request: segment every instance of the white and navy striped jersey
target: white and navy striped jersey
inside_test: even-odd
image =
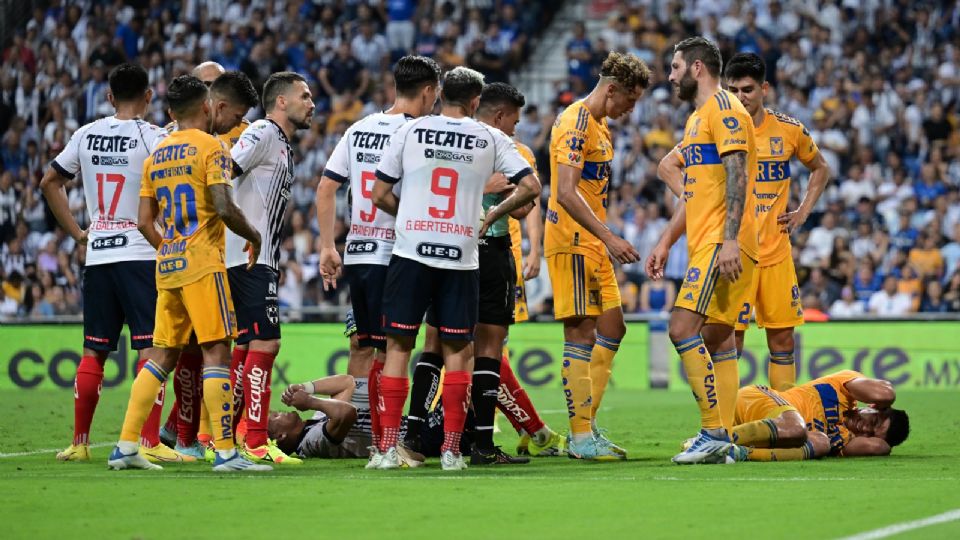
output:
[[[125,261],[156,260],[156,251],[137,229],[141,179],[143,164],[166,134],[162,129],[139,119],[121,120],[111,116],[99,119],[78,129],[71,137],[63,151],[51,162],[51,166],[62,176],[72,179],[79,173],[82,180],[86,205],[91,224],[89,229],[86,258],[86,265],[97,265]]]
[[[234,180],[233,196],[244,215],[261,235],[262,247],[257,263],[279,270],[279,263],[283,222],[287,202],[290,196],[294,174],[293,151],[285,134],[277,123],[269,119],[262,119],[254,122],[247,127],[231,150],[231,154],[237,174]],[[228,229],[226,233],[226,264],[228,268],[247,264],[248,256],[243,250],[247,241]]]
[[[352,125],[336,145],[325,167],[324,176],[341,183],[349,182],[353,200],[351,211],[351,222],[345,249],[344,264],[368,264],[387,265],[391,257],[395,238],[395,218],[372,204],[372,190],[376,179],[375,172],[392,134],[411,118],[407,115],[379,112],[367,116]],[[399,185],[394,191],[399,194]]]
[[[436,268],[459,270],[473,270],[478,268],[478,235],[481,224],[482,198],[485,184],[493,173],[501,172],[514,184],[533,172],[528,162],[522,157],[513,141],[501,131],[470,118],[455,118],[439,115],[424,117],[408,122],[394,134],[376,172],[377,178],[392,184],[401,183],[399,210],[396,219],[396,239],[393,254]]]

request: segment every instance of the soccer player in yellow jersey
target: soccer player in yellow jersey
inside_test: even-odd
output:
[[[194,332],[203,352],[203,399],[217,428],[214,434],[216,457],[213,470],[226,472],[238,470],[265,471],[272,467],[251,463],[235,450],[232,433],[232,394],[229,378],[230,341],[236,336],[233,310],[224,261],[225,225],[247,240],[251,267],[260,252],[260,236],[232,201],[229,157],[221,142],[208,133],[213,130],[215,117],[207,87],[194,76],[177,77],[168,87],[169,112],[180,128],[159,145],[144,165],[140,195],[139,230],[158,251],[157,268],[158,293],[154,334],[155,357],[147,361],[134,381],[119,441],[108,459],[108,467],[117,470],[130,468],[160,469],[138,454],[138,433],[158,390]],[[156,229],[158,213],[163,231]]]
[[[891,448],[902,443],[909,436],[909,417],[905,411],[892,408],[896,395],[889,381],[868,378],[856,371],[844,370],[780,392],[764,386],[752,385],[739,390],[736,411],[736,426],[733,430],[733,437],[738,446],[737,456],[740,460],[761,461],[783,461],[807,459],[824,456],[885,456],[891,452]],[[867,403],[869,407],[857,408],[857,402]]]
[[[755,266],[759,256],[758,234],[754,206],[746,195],[752,191],[757,166],[755,136],[751,118],[737,98],[720,88],[722,60],[716,44],[702,37],[691,37],[676,44],[669,80],[678,90],[678,97],[695,105],[695,110],[687,120],[681,147],[684,165],[684,197],[668,227],[646,263],[647,274],[653,279],[661,279],[670,247],[686,229],[690,258],[689,266],[671,316],[669,332],[701,412],[701,430],[690,447],[672,459],[677,463],[725,463],[732,443],[722,421],[721,410],[733,411],[739,380],[733,327],[756,288]],[[711,343],[703,343],[708,332],[701,333],[709,317],[711,322]]]
[[[525,287],[525,281],[535,279],[540,272],[542,249],[543,223],[539,204],[535,204],[524,219],[530,248],[526,259],[522,253],[522,233],[520,220],[510,217],[509,222],[509,231],[517,275],[515,294],[514,319],[516,323],[527,321],[529,316]],[[515,141],[519,152],[532,166],[536,170],[536,160],[531,149],[519,141]]]
[[[613,156],[613,146],[607,118],[617,119],[629,114],[649,84],[650,72],[646,65],[634,55],[611,52],[601,65],[599,82],[588,96],[570,105],[558,117],[551,131],[550,162],[553,185],[546,214],[544,249],[553,290],[555,318],[564,324],[564,345],[562,377],[571,430],[569,457],[580,459],[624,459],[627,452],[607,439],[596,423],[596,415],[610,376],[613,358],[626,331],[612,258],[623,265],[637,261],[640,255],[631,244],[613,233],[605,224],[610,172]]]

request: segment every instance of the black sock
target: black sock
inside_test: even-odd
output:
[[[407,438],[419,437],[422,432],[422,427],[425,423],[430,406],[435,398],[439,389],[440,371],[443,365],[443,358],[439,353],[422,352],[414,370],[410,404],[407,419]]]
[[[493,450],[493,428],[500,378],[500,359],[485,357],[477,357],[475,361],[472,379],[472,389],[471,396],[476,422],[476,434],[475,443],[477,447],[486,450]]]

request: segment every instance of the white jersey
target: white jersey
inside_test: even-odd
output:
[[[269,266],[278,271],[283,221],[287,202],[290,196],[294,172],[293,151],[281,127],[272,120],[262,119],[254,122],[247,127],[231,150],[231,155],[238,173],[234,181],[233,197],[240,209],[256,230],[261,233],[262,247],[257,263]],[[248,241],[227,229],[226,234],[226,264],[228,268],[248,264],[248,255],[243,250]]]
[[[326,165],[323,175],[341,183],[350,182],[352,196],[351,221],[345,251],[344,264],[368,264],[387,265],[392,254],[395,237],[395,218],[372,204],[372,190],[376,179],[375,172],[392,135],[412,117],[406,115],[378,112],[365,117],[351,126],[337,144]],[[395,186],[395,192],[399,194],[399,186]]]
[[[142,170],[143,164],[166,134],[164,130],[140,119],[120,120],[111,116],[99,119],[78,129],[71,137],[63,151],[52,161],[51,166],[61,175],[71,179],[80,172],[90,224],[86,256],[86,265],[90,266],[126,261],[156,260],[156,251],[137,229]]]
[[[400,128],[392,138],[376,172],[378,179],[395,184],[402,180],[398,215],[396,219],[396,239],[393,254],[436,268],[459,270],[478,269],[478,236],[481,220],[483,190],[488,179],[495,172],[501,172],[514,184],[533,171],[520,154],[513,141],[501,131],[469,118],[455,118],[439,115],[412,120]]]

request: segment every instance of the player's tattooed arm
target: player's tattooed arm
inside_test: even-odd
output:
[[[154,249],[158,249],[162,241],[162,237],[158,229],[157,220],[159,213],[159,207],[156,199],[152,197],[141,197],[138,209],[138,229],[144,237]]]
[[[523,177],[512,192],[502,201],[488,210],[479,234],[480,236],[484,236],[489,226],[504,216],[509,214],[515,210],[529,205],[540,194],[542,187],[537,175],[531,173]]]
[[[399,197],[393,191],[393,185],[377,178],[372,191],[372,201],[376,207],[392,216],[396,216],[399,208]]]
[[[248,245],[245,249],[249,255],[247,269],[251,268],[256,264],[261,248],[261,237],[259,232],[253,227],[233,200],[231,194],[231,187],[227,184],[215,184],[208,187],[216,212],[230,230],[248,241]]]
[[[726,173],[726,212],[723,235],[724,241],[717,259],[719,271],[723,277],[732,282],[736,281],[743,270],[738,242],[738,238],[746,201],[747,175],[746,164],[748,155],[743,151],[735,151],[723,155],[721,159]]]

